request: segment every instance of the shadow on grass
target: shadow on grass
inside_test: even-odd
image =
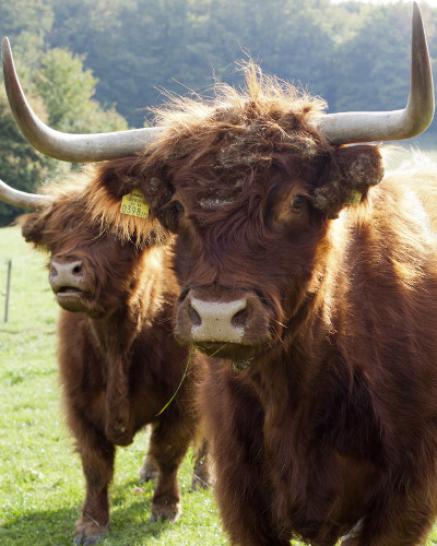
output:
[[[107,538],[100,543],[101,546],[137,546],[147,543],[147,538],[157,538],[171,524],[164,522],[150,522],[152,490],[151,484],[136,490],[137,482],[132,481],[112,488],[111,501],[111,525]],[[74,523],[79,516],[80,506],[71,507],[54,510],[44,510],[28,512],[5,521],[0,528],[0,545],[5,546],[69,546],[73,545]]]

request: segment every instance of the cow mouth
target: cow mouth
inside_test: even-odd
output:
[[[83,311],[88,308],[86,294],[80,289],[76,287],[72,286],[61,286],[55,291],[55,296],[58,303],[65,310],[74,312]]]
[[[210,357],[221,358],[231,360],[234,362],[236,368],[239,369],[247,366],[259,352],[259,347],[253,345],[249,345],[214,341],[215,342],[198,342],[194,344],[197,349]]]
[[[56,292],[57,297],[58,296],[71,295],[82,295],[82,290],[76,287],[70,286],[62,286],[64,287],[60,287]]]

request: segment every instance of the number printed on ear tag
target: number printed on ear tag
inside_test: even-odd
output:
[[[138,189],[134,189],[133,191],[127,194],[122,197],[120,213],[124,214],[134,216],[142,218],[148,218],[149,214],[149,207],[146,201],[142,192]]]

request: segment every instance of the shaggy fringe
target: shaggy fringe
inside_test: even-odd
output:
[[[215,85],[213,98],[209,99],[198,96],[192,97],[184,97],[168,94],[168,102],[163,106],[151,109],[155,116],[155,125],[166,129],[161,137],[151,144],[146,155],[152,159],[158,155],[160,160],[175,159],[175,143],[180,143],[181,147],[176,156],[195,150],[205,136],[216,134],[221,129],[235,133],[253,133],[256,141],[255,133],[265,135],[264,140],[271,140],[273,136],[285,142],[300,136],[294,131],[303,127],[311,130],[310,124],[324,113],[327,104],[322,98],[314,97],[290,84],[275,77],[263,74],[259,66],[251,61],[242,65],[245,83],[243,89],[236,89],[227,84],[221,83]],[[169,155],[164,157],[166,149]],[[300,127],[296,126],[299,119]]]
[[[304,91],[298,89],[290,83],[268,75],[263,74],[261,68],[251,61],[241,66],[245,83],[244,89],[237,89],[225,83],[217,83],[214,88],[214,97],[210,100],[200,97],[184,97],[173,95],[168,96],[169,102],[162,107],[151,109],[155,114],[156,125],[180,129],[185,131],[199,125],[208,125],[208,120],[239,124],[253,120],[254,116],[268,118],[278,121],[291,112],[296,116],[306,116],[310,118],[321,115],[326,108],[326,102],[321,98],[313,97]]]
[[[152,229],[156,228],[154,241],[158,244],[164,244],[165,238],[156,222],[121,213],[121,200],[111,195],[105,187],[99,176],[101,170],[99,166],[88,166],[83,168],[81,172],[72,173],[62,179],[45,183],[40,189],[40,193],[53,196],[55,208],[62,202],[68,202],[82,208],[85,222],[89,222],[98,227],[101,234],[112,233],[120,240],[133,242],[136,246],[141,247],[149,242]]]

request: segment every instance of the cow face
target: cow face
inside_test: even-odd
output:
[[[41,211],[30,213],[21,218],[22,232],[25,239],[47,250],[49,254],[49,282],[58,303],[63,309],[74,312],[83,312],[95,318],[100,318],[120,307],[120,302],[126,301],[138,282],[139,272],[145,249],[158,242],[160,228],[154,228],[148,220],[126,216],[120,213],[120,198],[112,196],[107,192],[114,170],[105,165],[87,188],[65,193],[54,200],[52,204]],[[142,230],[141,236],[135,230],[135,222],[140,222]]]
[[[257,141],[252,132],[244,135],[240,127],[237,135],[228,133],[202,154],[194,145],[192,153],[186,154],[190,140],[179,139],[185,154],[174,151],[172,155],[178,159],[166,163],[155,176],[174,192],[170,200],[156,208],[156,213],[164,225],[178,234],[176,248],[176,269],[182,288],[176,315],[176,334],[183,342],[193,343],[206,353],[232,359],[242,363],[283,341],[289,326],[302,313],[317,287],[323,267],[323,256],[330,222],[349,204],[365,200],[368,187],[378,182],[383,174],[377,148],[362,145],[335,149],[328,146],[311,130],[303,128],[288,139],[283,134],[266,142],[261,135]]]

